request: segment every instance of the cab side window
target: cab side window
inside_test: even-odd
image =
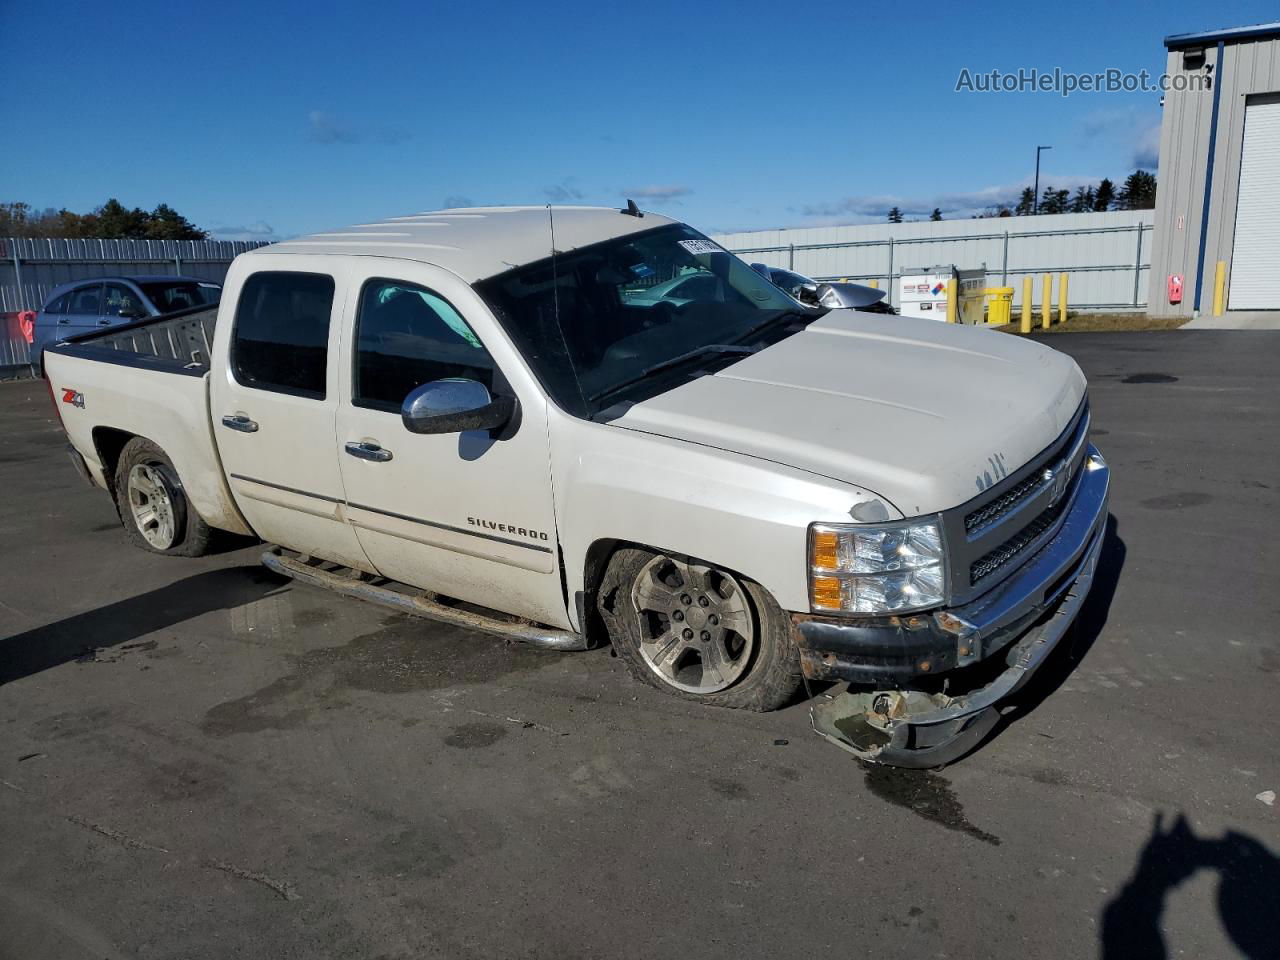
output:
[[[316,399],[325,399],[328,338],[335,286],[332,276],[320,274],[285,272],[262,272],[251,275],[244,285],[236,310],[231,348],[231,364],[236,380],[244,386]]]
[[[67,313],[67,306],[72,294],[68,292],[61,295],[46,305],[43,312],[46,314],[61,315]]]
[[[426,288],[396,280],[374,279],[367,281],[362,291],[356,323],[356,347],[354,360],[352,402],[357,406],[399,412],[408,393],[421,384],[445,378],[466,378],[479,381],[492,390],[495,364],[482,343],[450,303]]]

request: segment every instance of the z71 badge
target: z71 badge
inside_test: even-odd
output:
[[[83,409],[85,406],[85,400],[82,392],[72,389],[64,388],[62,392],[62,402]]]

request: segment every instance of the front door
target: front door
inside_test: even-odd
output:
[[[139,294],[123,284],[110,282],[105,284],[102,326],[115,326],[147,317],[149,313]]]
[[[279,256],[280,269],[259,269],[227,287],[226,302],[236,304],[233,323],[222,312],[215,334],[215,353],[229,361],[213,378],[210,393],[211,412],[218,449],[236,503],[255,532],[264,539],[307,554],[365,570],[371,569],[343,512],[344,495],[334,443],[338,397],[338,337],[345,287],[329,270],[327,257]]]
[[[355,266],[350,282],[353,319],[342,362],[344,391],[338,414],[337,447],[347,499],[347,514],[371,563],[381,575],[455,598],[558,626],[569,625],[559,569],[550,479],[545,399],[510,356],[510,346],[497,335],[492,318],[469,286],[439,267],[398,263],[390,276]],[[514,426],[495,437],[484,431],[431,435],[409,433],[399,414],[407,393],[425,382],[450,378],[479,380],[493,393],[516,395],[521,409]]]

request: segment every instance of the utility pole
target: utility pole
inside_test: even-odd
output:
[[[1033,206],[1033,215],[1038,213],[1039,189],[1040,155],[1042,151],[1046,149],[1052,149],[1052,146],[1037,146],[1036,151],[1036,163]]]

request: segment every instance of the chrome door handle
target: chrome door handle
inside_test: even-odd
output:
[[[353,441],[346,443],[344,448],[346,453],[358,458],[375,462],[386,462],[392,459],[392,452],[374,443],[357,442]]]
[[[230,415],[222,417],[222,423],[225,427],[242,432],[249,433],[257,432],[259,428],[257,423],[246,416],[240,415]]]

